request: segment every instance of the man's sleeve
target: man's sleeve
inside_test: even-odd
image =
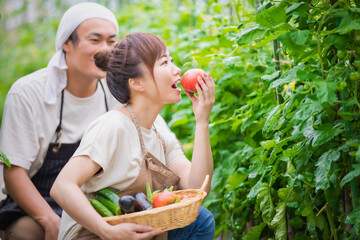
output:
[[[0,150],[6,154],[12,165],[16,165],[29,170],[39,151],[38,134],[36,130],[35,119],[33,112],[33,106],[25,101],[16,94],[9,93],[5,102],[2,122],[0,134]]]

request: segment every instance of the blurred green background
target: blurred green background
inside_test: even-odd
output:
[[[175,62],[184,72],[191,68],[201,68],[211,74],[216,84],[216,101],[210,118],[210,135],[215,167],[212,183],[212,191],[204,202],[205,206],[213,212],[216,220],[216,237],[223,239],[327,239],[360,239],[359,179],[360,173],[359,69],[360,63],[360,0],[330,0],[326,1],[274,0],[157,0],[149,1],[133,0],[101,0],[95,1],[108,7],[116,14],[120,27],[120,38],[129,33],[142,31],[155,33],[164,39]],[[23,76],[47,65],[48,61],[55,52],[55,36],[58,23],[62,14],[69,6],[82,1],[38,0],[0,0],[1,22],[0,35],[0,119],[2,115],[6,95],[13,82]],[[182,144],[186,155],[191,160],[195,123],[190,100],[184,94],[181,102],[163,107],[162,114]]]

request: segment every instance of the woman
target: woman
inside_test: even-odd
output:
[[[146,192],[146,183],[150,183],[153,189],[158,189],[162,190],[173,185],[178,189],[200,188],[206,175],[212,175],[213,169],[213,162],[209,138],[209,118],[214,101],[215,86],[212,78],[208,75],[196,85],[198,96],[185,92],[192,101],[196,124],[193,156],[191,163],[186,158],[174,134],[170,132],[166,124],[158,114],[165,104],[179,102],[181,98],[181,89],[177,86],[180,82],[180,69],[175,66],[163,40],[155,35],[148,33],[137,33],[129,35],[116,45],[111,51],[101,52],[95,56],[95,62],[98,67],[107,72],[107,82],[110,90],[115,98],[126,106],[114,111],[110,111],[91,123],[84,135],[79,147],[59,175],[51,190],[51,195],[65,211],[62,216],[59,239],[71,239],[78,238],[88,239],[96,235],[103,239],[148,239],[163,232],[159,230],[151,230],[146,227],[133,224],[120,224],[116,226],[112,226],[106,223],[90,204],[88,198],[91,193],[106,187],[118,189],[121,195],[134,193],[140,191]],[[214,222],[212,214],[201,206],[197,220],[185,228],[168,231],[168,239],[212,239],[214,234]],[[210,186],[205,190],[209,191]]]

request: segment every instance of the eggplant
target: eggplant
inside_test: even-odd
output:
[[[119,200],[119,205],[123,212],[125,213],[129,213],[141,211],[143,210],[142,206],[139,203],[133,196],[127,195],[123,195]]]
[[[152,206],[149,202],[146,195],[142,192],[136,192],[134,196],[137,201],[142,207],[145,210],[149,210],[153,208]]]

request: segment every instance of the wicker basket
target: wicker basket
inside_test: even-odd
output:
[[[166,231],[187,226],[188,225],[195,221],[198,214],[199,209],[203,200],[206,196],[205,188],[207,185],[209,180],[209,176],[207,175],[200,189],[194,189],[175,191],[174,192],[178,197],[186,195],[191,198],[182,201],[178,203],[171,204],[163,207],[160,207],[149,210],[138,212],[122,215],[110,217],[104,217],[105,221],[112,225],[123,223],[133,223],[143,225],[151,226]]]

